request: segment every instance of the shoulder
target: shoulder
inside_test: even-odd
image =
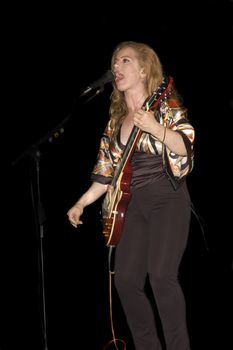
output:
[[[179,100],[173,98],[171,99],[167,99],[161,102],[160,107],[160,112],[164,120],[170,121],[170,123],[176,122],[177,121],[181,119],[187,119],[188,117],[187,108],[182,105]]]
[[[114,128],[113,124],[112,119],[109,119],[105,128],[104,133],[105,138],[106,136],[110,138],[111,138],[113,134]]]

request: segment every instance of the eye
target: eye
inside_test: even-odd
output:
[[[130,59],[128,58],[123,58],[122,61],[124,63],[129,63],[130,61]]]

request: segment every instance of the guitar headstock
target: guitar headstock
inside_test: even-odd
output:
[[[169,76],[170,77],[165,76],[160,85],[146,100],[144,103],[144,106],[148,106],[150,110],[152,110],[156,108],[159,103],[163,100],[167,98],[167,97],[171,91],[173,84],[173,78]]]

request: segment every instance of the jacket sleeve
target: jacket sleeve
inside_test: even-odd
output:
[[[183,156],[178,155],[173,152],[167,147],[165,147],[165,155],[167,168],[169,172],[177,181],[181,181],[185,177],[192,171],[194,164],[194,147],[195,131],[193,127],[189,121],[187,115],[187,109],[181,106],[177,105],[172,101],[163,104],[161,111],[163,120],[166,122],[168,128],[177,132],[182,136],[187,151],[187,155]]]
[[[110,145],[112,134],[112,129],[110,125],[110,121],[109,121],[104,131],[100,141],[100,144],[96,163],[91,174],[91,181],[100,182],[98,183],[106,184],[110,184],[113,177],[114,172],[113,163],[111,158],[110,149]]]

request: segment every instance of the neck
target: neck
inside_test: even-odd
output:
[[[126,102],[129,112],[133,112],[141,108],[146,98],[146,94],[144,93],[140,93],[142,94],[130,95],[126,95],[125,98]]]

